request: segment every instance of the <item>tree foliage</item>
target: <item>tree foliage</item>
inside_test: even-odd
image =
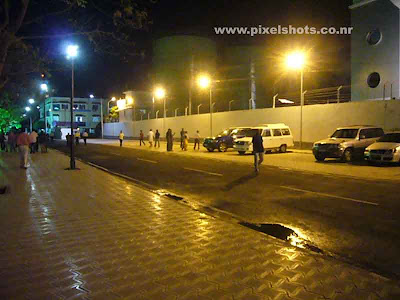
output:
[[[7,95],[3,95],[1,99],[0,100],[0,129],[1,131],[6,132],[10,130],[10,129],[14,127],[16,128],[20,128],[22,119],[21,113],[21,109],[14,104]]]
[[[107,120],[110,122],[117,122],[119,121],[119,117],[118,106],[114,106],[110,109],[109,116],[108,114]]]
[[[123,57],[142,54],[135,44],[135,35],[138,30],[146,30],[149,23],[148,12],[153,0],[35,0],[0,0],[0,91],[11,81],[19,81],[30,73],[48,71],[51,61],[44,52],[34,46],[36,40],[47,39],[59,39],[76,36],[85,36],[94,46],[95,51],[116,55]],[[65,32],[54,34],[45,24],[49,20],[55,20],[61,24],[65,24]]]

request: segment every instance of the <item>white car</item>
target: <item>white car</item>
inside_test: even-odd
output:
[[[265,150],[276,149],[283,153],[286,152],[287,148],[294,146],[294,142],[292,134],[290,128],[284,124],[267,124],[245,130],[244,132],[239,132],[246,137],[240,138],[235,140],[233,148],[240,154],[243,155],[247,152],[253,152],[252,137],[259,131],[263,139],[263,145]]]
[[[369,162],[389,162],[400,163],[400,131],[398,132],[394,132],[388,133],[383,136],[374,143],[365,149],[364,155],[365,159]]]

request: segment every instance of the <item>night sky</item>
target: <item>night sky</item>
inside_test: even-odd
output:
[[[350,36],[292,36],[288,37],[264,35],[254,37],[240,36],[215,36],[213,26],[275,26],[280,25],[306,26],[350,26],[350,12],[348,8],[352,1],[312,0],[286,0],[274,1],[256,0],[246,1],[230,0],[198,1],[160,0],[151,8],[150,15],[153,23],[148,31],[138,32],[137,37],[137,45],[146,55],[138,56],[125,61],[119,57],[95,53],[89,42],[75,37],[69,40],[80,43],[82,53],[76,63],[76,97],[87,97],[91,92],[98,97],[120,96],[123,91],[130,89],[151,90],[149,75],[151,71],[152,43],[157,38],[175,34],[189,34],[198,35],[210,38],[217,42],[219,49],[233,45],[255,45],[259,46],[288,44],[299,45],[307,44],[322,57],[326,55],[330,59],[339,59],[344,68],[349,65],[350,51]],[[70,96],[70,71],[65,64],[65,71],[53,72],[53,76],[48,80],[55,86],[58,96]],[[53,60],[66,61],[62,51],[66,41],[56,40],[46,40],[43,45],[47,49],[52,49],[51,54]],[[61,22],[55,22],[51,33],[62,31],[65,25]]]

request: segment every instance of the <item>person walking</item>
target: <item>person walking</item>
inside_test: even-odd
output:
[[[86,146],[87,145],[87,141],[88,135],[87,131],[85,130],[82,135],[82,137],[84,141],[84,145]]]
[[[153,146],[154,136],[154,132],[152,130],[151,128],[148,134],[148,138],[149,144],[150,146],[148,147],[152,147]]]
[[[158,148],[160,148],[160,131],[159,133],[158,128],[155,133],[155,143],[154,148],[155,146],[156,148],[158,143]]]
[[[144,135],[142,130],[140,130],[140,147],[142,144],[142,142],[144,146],[145,144],[144,139]]]
[[[80,137],[81,137],[79,128],[78,128],[75,133],[75,144],[78,145],[79,145],[79,143]]]
[[[184,149],[182,150],[187,151],[189,141],[189,137],[187,131],[185,131],[184,140]]]
[[[121,130],[119,134],[120,147],[122,147],[122,145],[124,138],[124,134],[122,130]]]
[[[28,161],[29,149],[30,144],[31,144],[29,135],[21,130],[21,131],[18,135],[16,143],[18,147],[20,154],[20,167],[26,169],[27,169],[28,165]]]
[[[0,133],[0,145],[1,151],[4,151],[6,146],[4,145],[6,145],[5,142],[5,136],[3,131],[1,132]]]
[[[200,149],[200,141],[201,137],[199,131],[200,130],[197,130],[195,135],[194,150],[196,150],[196,144],[198,148],[199,151]]]
[[[41,153],[47,153],[47,147],[46,140],[47,138],[45,133],[43,132],[45,131],[41,131],[38,136],[38,141]]]
[[[180,133],[180,139],[181,137],[180,144],[181,150],[184,150],[184,140],[185,132],[183,127]]]
[[[15,152],[16,150],[16,136],[13,130],[11,130],[8,134],[8,141],[9,151],[11,152]]]
[[[166,134],[167,146],[167,151],[173,151],[173,136],[175,135],[174,132],[173,134],[171,129],[168,129],[168,130]]]
[[[264,159],[264,153],[263,140],[259,130],[257,130],[256,134],[252,139],[253,148],[254,160],[255,171],[257,175],[259,172],[259,167],[263,161]]]
[[[30,147],[30,153],[33,154],[37,151],[37,139],[38,135],[34,129],[29,135]]]

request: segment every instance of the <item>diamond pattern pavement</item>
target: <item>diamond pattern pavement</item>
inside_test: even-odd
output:
[[[16,154],[0,153],[1,180],[8,182],[10,188],[7,194],[0,196],[0,299],[216,299],[321,300],[400,299],[400,289],[398,283],[357,268],[320,255],[307,252],[239,225],[224,222],[199,212],[168,198],[162,197],[130,182],[79,162],[77,171],[64,171],[69,165],[69,158],[55,151],[45,154],[36,154],[31,157],[30,167],[26,171],[18,168],[18,158]]]

